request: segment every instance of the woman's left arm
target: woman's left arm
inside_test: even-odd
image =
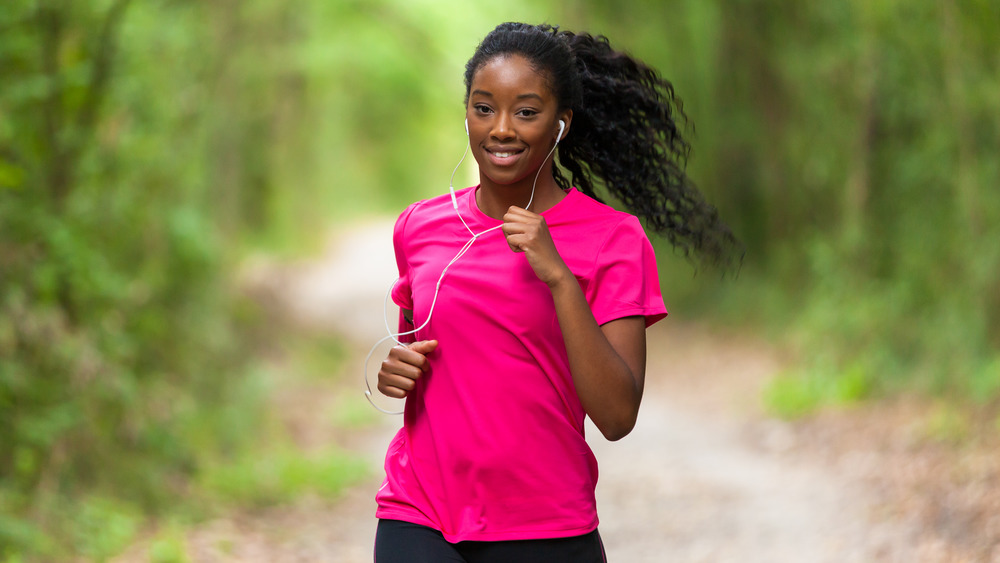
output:
[[[646,353],[645,319],[636,316],[617,319],[598,326],[576,279],[571,274],[569,279],[551,287],[558,319],[567,351],[573,380],[585,411],[608,440],[619,440],[631,432],[636,422],[644,385]]]
[[[634,428],[643,391],[646,359],[645,320],[639,316],[621,318],[599,326],[576,279],[556,250],[544,220],[541,216],[513,206],[505,216],[503,231],[512,250],[524,253],[537,276],[550,287],[568,355],[572,377],[584,410],[607,439],[616,441],[627,435]]]

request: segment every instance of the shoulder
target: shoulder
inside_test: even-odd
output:
[[[558,221],[575,226],[579,232],[585,233],[588,239],[594,243],[602,246],[610,239],[618,239],[623,237],[637,242],[641,240],[648,240],[638,218],[629,213],[618,210],[587,195],[574,188],[567,196],[567,205],[564,213],[559,216]]]
[[[612,223],[620,221],[633,216],[626,212],[618,210],[574,188],[568,192],[565,201],[567,214],[578,220],[585,220]]]
[[[409,205],[397,218],[394,229],[394,236],[401,237],[406,232],[428,226],[444,218],[450,218],[454,213],[450,194],[444,194],[428,199],[420,200]],[[463,192],[470,188],[465,188]]]

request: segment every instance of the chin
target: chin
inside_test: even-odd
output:
[[[503,187],[512,186],[524,180],[525,176],[501,175],[495,175],[485,174],[484,177],[489,180],[492,184]]]

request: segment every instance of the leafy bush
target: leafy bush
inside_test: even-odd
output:
[[[216,26],[236,25],[275,9],[272,2],[249,3],[236,13],[210,3],[46,2],[14,0],[0,11],[0,189],[0,442],[0,556],[24,553],[59,559],[65,548],[94,559],[106,559],[131,538],[143,514],[162,512],[188,490],[205,451],[225,451],[248,441],[261,406],[247,358],[240,317],[246,306],[232,288],[229,272],[238,252],[240,232],[254,225],[252,187],[267,180],[262,164],[272,138],[252,135],[264,119],[247,117],[248,109],[272,103],[271,71],[227,75],[223,69],[255,57],[251,43],[214,44]]]

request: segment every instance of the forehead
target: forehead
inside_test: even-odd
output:
[[[471,88],[472,94],[477,90],[485,90],[495,95],[507,93],[516,95],[529,92],[537,94],[543,97],[553,97],[547,74],[536,69],[527,58],[519,55],[501,55],[489,60],[478,69],[473,77]]]

